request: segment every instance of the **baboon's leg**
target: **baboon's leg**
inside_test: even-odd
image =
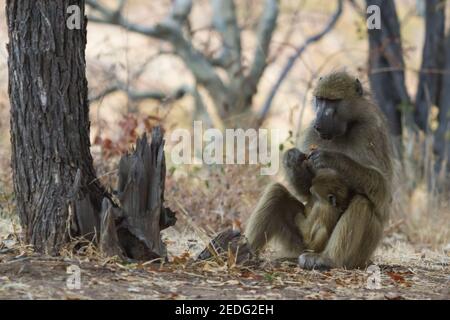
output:
[[[323,251],[337,222],[338,218],[335,208],[329,205],[322,204],[317,201],[307,215],[307,217],[297,222],[300,227],[301,233],[303,237],[304,243],[308,250],[311,250],[319,253]]]
[[[330,236],[326,227],[322,225],[318,224],[314,224],[313,227],[311,231],[310,241],[311,242],[307,243],[308,250],[312,250],[315,252],[320,252],[324,249],[327,242]]]
[[[326,269],[334,267],[356,268],[361,267],[365,267],[382,237],[383,225],[381,221],[374,211],[374,207],[367,198],[360,196],[355,196],[348,208],[341,217],[332,233],[330,238],[323,252],[319,254],[309,253],[302,254],[299,258],[299,263],[302,268],[309,269]]]
[[[266,189],[255,210],[249,219],[246,226],[245,235],[252,249],[255,251],[262,249],[270,240],[276,238],[285,249],[298,254],[304,249],[302,238],[298,227],[296,223],[296,215],[304,213],[304,205],[289,193],[287,189],[279,183],[276,183],[271,185]]]

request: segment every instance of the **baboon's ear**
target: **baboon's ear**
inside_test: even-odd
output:
[[[363,94],[363,88],[361,82],[360,83],[359,79],[356,79],[355,85],[356,89],[356,93],[360,96],[364,95]]]

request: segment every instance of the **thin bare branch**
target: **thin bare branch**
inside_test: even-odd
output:
[[[266,0],[264,11],[259,23],[257,40],[257,44],[254,55],[253,63],[247,78],[255,88],[267,65],[269,46],[272,38],[273,32],[276,26],[278,15],[278,0]]]
[[[338,6],[335,12],[332,16],[327,24],[322,31],[308,38],[302,45],[298,47],[293,55],[289,57],[289,58],[278,78],[276,82],[272,88],[260,112],[258,119],[259,123],[262,123],[269,111],[273,100],[282,83],[285,79],[292,68],[295,64],[297,60],[304,52],[310,45],[318,41],[325,35],[333,29],[342,13],[343,5],[342,7],[343,1],[342,0],[338,0]]]
[[[103,99],[107,95],[116,92],[120,91],[124,92],[128,96],[130,100],[135,101],[139,101],[147,99],[157,100],[163,102],[171,101],[180,99],[193,90],[187,86],[182,86],[171,93],[164,93],[166,92],[156,90],[138,91],[127,87],[125,84],[119,82],[107,88],[101,92],[94,95],[89,98],[90,103]]]
[[[118,4],[119,2],[118,6],[117,11],[122,12],[125,6],[126,6],[127,0],[118,0]]]
[[[173,6],[172,5],[171,17],[180,24],[184,24],[187,20],[192,8],[192,1],[190,0],[175,0]]]
[[[193,74],[197,82],[205,87],[215,102],[221,116],[225,115],[226,98],[224,94],[226,88],[222,81],[215,71],[213,66],[204,55],[193,46],[191,42],[184,37],[182,27],[182,23],[186,21],[192,7],[191,0],[175,0],[170,14],[162,21],[152,26],[143,26],[132,23],[122,16],[120,12],[111,10],[102,5],[96,0],[88,0],[85,2],[102,15],[99,17],[89,17],[90,21],[121,26],[127,30],[166,41],[172,44],[174,51],[183,61]]]
[[[348,0],[348,1],[350,5],[355,11],[357,14],[365,19],[366,17],[366,12],[364,7],[360,5],[357,1],[353,0]]]
[[[227,67],[230,79],[241,70],[241,44],[240,29],[238,25],[236,14],[236,10],[234,1],[228,0],[210,0],[213,8],[213,24],[215,29],[221,34],[223,45],[219,58],[213,60],[220,66]]]
[[[292,13],[291,17],[289,23],[288,21],[289,28],[286,32],[282,41],[272,41],[272,45],[275,44],[279,46],[271,55],[267,60],[267,64],[269,65],[274,62],[277,58],[281,56],[285,48],[289,47],[293,47],[290,42],[292,36],[297,28],[297,23],[299,19],[301,8],[303,8],[306,0],[300,1],[297,6]]]

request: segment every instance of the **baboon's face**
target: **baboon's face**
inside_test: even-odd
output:
[[[336,99],[334,100],[316,97],[315,97],[314,101],[314,105],[316,112],[316,117],[314,121],[314,128],[321,138],[326,140],[330,140],[336,137],[344,135],[346,133],[348,125],[348,121],[345,116],[348,107],[344,100]]]
[[[314,127],[316,131],[322,139],[330,140],[339,136],[345,135],[352,120],[355,119],[354,108],[358,101],[363,95],[363,89],[359,80],[350,76],[344,72],[337,72],[320,78],[314,92],[314,105],[316,112],[316,117],[314,123]]]
[[[345,209],[350,199],[350,190],[345,181],[334,170],[328,169],[321,169],[314,178],[310,190],[311,194],[320,202],[332,205],[334,207],[341,209]]]
[[[313,185],[310,189],[311,194],[314,196],[316,200],[323,203],[332,205],[333,207],[337,207],[338,205],[336,194],[332,193],[327,187],[321,186]]]

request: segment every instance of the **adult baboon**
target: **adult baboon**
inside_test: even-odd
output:
[[[251,248],[256,251],[261,250],[271,239],[278,239],[284,248],[299,256],[299,263],[302,268],[309,269],[315,268],[322,269],[337,267],[355,268],[365,266],[376,248],[381,238],[384,224],[388,218],[391,200],[392,160],[392,149],[386,121],[381,111],[364,92],[360,81],[344,72],[335,72],[319,79],[318,83],[314,91],[314,104],[316,117],[307,130],[305,134],[299,150],[294,148],[286,153],[284,162],[289,182],[305,203],[301,202],[282,185],[278,183],[270,185],[264,193],[246,226],[245,235]],[[304,242],[302,233],[297,223],[298,217],[316,206],[317,202],[310,191],[315,174],[322,169],[333,169],[348,183],[348,187],[364,197],[353,197],[334,228],[322,252],[304,252],[308,247]],[[314,149],[306,160],[297,153],[307,153],[313,145]]]

